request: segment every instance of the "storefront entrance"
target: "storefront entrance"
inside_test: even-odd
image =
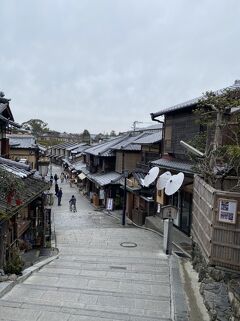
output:
[[[177,227],[186,234],[190,235],[191,224],[192,206],[192,193],[191,193],[184,188],[177,192],[173,195],[167,197],[167,204],[170,204],[175,206],[179,209],[177,217],[174,221],[174,225]]]

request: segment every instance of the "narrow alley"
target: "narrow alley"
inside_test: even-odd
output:
[[[171,320],[171,305],[169,260],[162,250],[162,239],[153,233],[128,226],[122,227],[119,221],[99,211],[94,210],[89,201],[82,197],[75,187],[71,188],[67,182],[59,183],[63,190],[62,205],[57,207],[57,199],[54,200],[53,215],[56,233],[57,246],[59,250],[59,258],[44,266],[39,272],[35,273],[22,283],[17,285],[0,300],[0,320],[33,321],[53,320],[64,321],[99,321],[108,320],[115,321],[119,320],[140,321],[162,321]],[[77,213],[69,212],[69,200],[74,193],[77,199]],[[61,169],[54,166],[53,173],[60,174]]]

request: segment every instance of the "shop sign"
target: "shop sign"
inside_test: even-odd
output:
[[[110,211],[114,210],[113,209],[113,198],[107,198],[106,209]]]

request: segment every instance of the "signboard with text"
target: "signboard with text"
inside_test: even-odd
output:
[[[219,203],[218,220],[221,222],[227,223],[234,224],[236,223],[237,207],[237,201],[235,200],[223,199],[219,199]]]
[[[106,209],[110,211],[114,210],[113,209],[113,198],[107,198]]]

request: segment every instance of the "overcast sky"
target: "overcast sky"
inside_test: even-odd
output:
[[[11,101],[11,107],[15,120],[20,123],[35,117],[46,121],[51,129],[70,132],[81,132],[86,128],[92,133],[129,130],[134,121],[151,122],[150,113],[195,97],[210,89],[218,89],[232,84],[235,79],[240,79],[240,0],[58,0],[0,0],[0,88]]]

